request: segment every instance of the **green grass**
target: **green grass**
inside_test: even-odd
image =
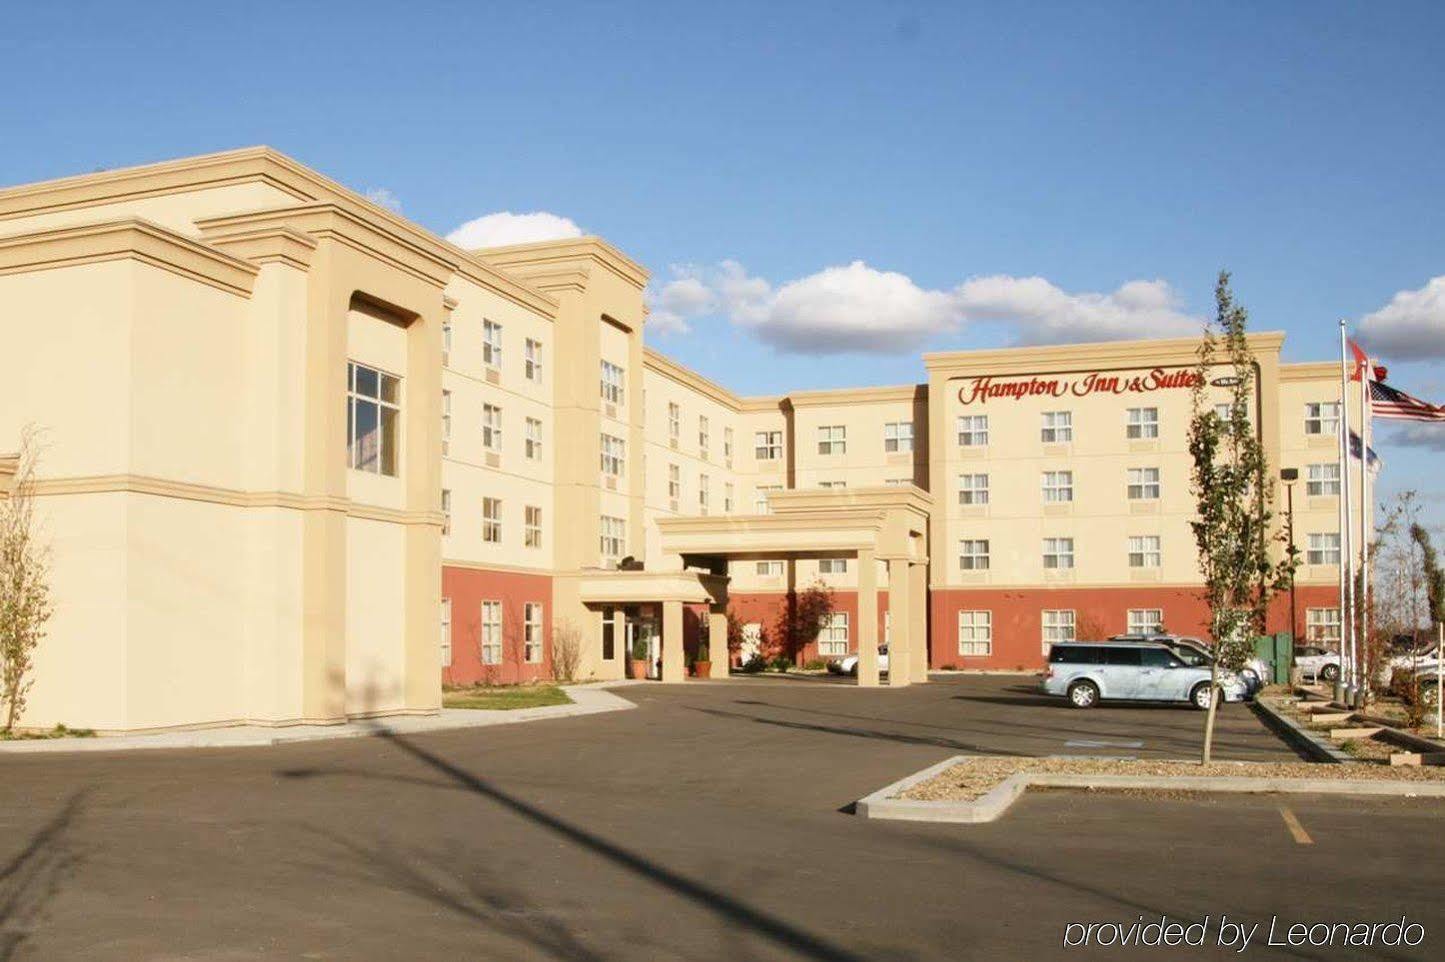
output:
[[[570,704],[571,698],[555,684],[540,684],[489,688],[481,687],[452,690],[443,692],[443,707],[484,710],[508,710]]]
[[[43,731],[14,731],[8,732],[0,731],[0,741],[7,740],[35,740],[71,737],[95,737],[94,731],[89,729],[73,729],[61,724],[57,724],[54,729]]]

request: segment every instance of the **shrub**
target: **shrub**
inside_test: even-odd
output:
[[[753,674],[761,672],[767,669],[768,665],[768,660],[760,655],[755,654],[739,667],[739,671],[744,673]]]
[[[940,666],[940,670],[947,671],[954,671],[959,670],[955,664],[950,663]]]
[[[789,670],[793,667],[794,663],[792,659],[786,656],[779,656],[773,659],[770,666],[772,670],[780,672],[785,672]]]
[[[816,658],[809,661],[803,666],[805,670],[816,671],[825,670],[827,667],[827,662],[821,658]]]

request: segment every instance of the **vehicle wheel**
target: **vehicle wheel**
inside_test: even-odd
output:
[[[1247,687],[1252,690],[1259,686],[1260,680],[1258,673],[1253,668],[1243,668],[1240,673],[1242,680],[1246,683]]]
[[[1201,682],[1194,687],[1190,694],[1190,701],[1197,709],[1204,710],[1208,710],[1211,701],[1210,694],[1210,687],[1208,682]],[[1224,704],[1222,698],[1220,704]]]
[[[1335,682],[1340,676],[1340,667],[1335,664],[1329,664],[1322,667],[1319,672],[1320,679],[1326,682],[1331,683]]]
[[[856,662],[855,662],[848,671],[848,675],[851,677],[857,677],[858,673],[858,666]]]
[[[1099,700],[1099,691],[1096,685],[1089,681],[1080,681],[1072,684],[1068,689],[1068,698],[1072,708],[1085,709],[1095,707]]]

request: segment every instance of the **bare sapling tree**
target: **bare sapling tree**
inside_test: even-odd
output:
[[[1233,299],[1228,272],[1221,271],[1216,286],[1216,316],[1205,326],[1193,385],[1189,445],[1192,460],[1191,489],[1196,501],[1197,518],[1191,522],[1204,587],[1202,594],[1209,610],[1212,658],[1201,762],[1210,762],[1217,708],[1220,701],[1219,671],[1240,669],[1251,651],[1253,635],[1263,632],[1270,597],[1287,587],[1296,562],[1283,531],[1272,531],[1273,478],[1250,411],[1257,396],[1257,367],[1247,336],[1248,312]],[[1215,408],[1212,386],[1224,389],[1227,400]],[[1272,551],[1271,541],[1283,547]]]
[[[0,696],[5,706],[4,732],[9,735],[24,711],[33,679],[34,653],[44,636],[45,627],[53,612],[49,586],[50,560],[49,547],[40,540],[34,512],[36,472],[40,454],[39,431],[27,426],[21,433],[19,454],[0,459]]]
[[[554,679],[560,682],[567,683],[575,681],[581,665],[582,639],[580,630],[570,619],[559,619],[552,630],[552,664]]]

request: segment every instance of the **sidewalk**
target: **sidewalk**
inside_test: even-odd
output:
[[[267,746],[298,742],[365,737],[387,734],[407,735],[448,730],[506,725],[634,709],[636,705],[606,689],[634,684],[628,681],[583,685],[561,686],[572,700],[573,704],[508,710],[441,709],[437,715],[393,717],[354,721],[336,725],[305,725],[279,728],[253,725],[147,734],[25,740],[0,742],[0,754],[13,753],[123,751],[155,749],[216,748]]]

